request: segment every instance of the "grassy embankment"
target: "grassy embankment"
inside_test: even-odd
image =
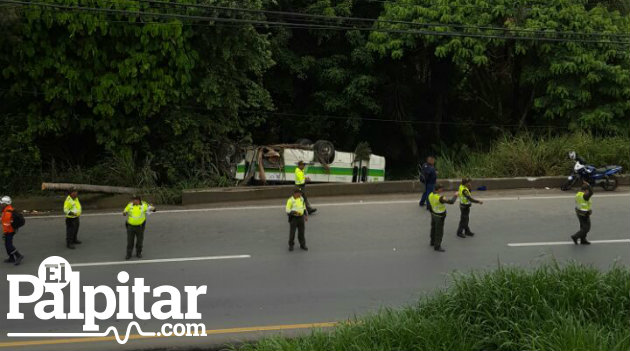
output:
[[[530,135],[522,135],[514,137],[504,137],[496,141],[487,152],[470,151],[465,148],[455,151],[441,153],[437,158],[437,165],[441,178],[457,178],[465,175],[474,177],[549,176],[567,175],[571,171],[573,163],[566,157],[569,151],[574,150],[588,162],[597,166],[609,164],[622,165],[626,174],[630,169],[630,138],[617,136],[613,137],[594,137],[586,133],[547,138],[536,138]]]
[[[578,264],[569,264],[565,266],[547,265],[531,270],[501,267],[495,271],[456,276],[452,285],[446,290],[423,298],[415,305],[398,310],[386,309],[374,314],[344,323],[330,330],[314,331],[311,335],[295,338],[271,337],[252,344],[246,344],[238,348],[244,351],[284,350],[289,351],[314,350],[491,350],[630,350],[630,270],[623,266],[616,266],[605,272]]]

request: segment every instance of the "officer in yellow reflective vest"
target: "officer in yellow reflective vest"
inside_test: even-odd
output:
[[[66,240],[67,248],[71,249],[75,249],[75,244],[81,244],[81,241],[78,240],[78,234],[80,222],[79,218],[82,213],[82,209],[81,204],[79,200],[77,190],[73,188],[70,190],[69,194],[65,200],[63,208],[66,219],[65,218],[66,230]]]
[[[454,195],[451,199],[447,199],[442,195],[443,191],[443,187],[441,184],[437,184],[434,189],[434,191],[429,194],[429,200],[431,207],[431,221],[430,244],[434,247],[434,251],[445,252],[441,245],[443,236],[445,217],[446,217],[446,208],[445,204],[454,204],[458,195]]]
[[[136,254],[137,258],[142,258],[143,240],[144,233],[146,222],[146,217],[149,211],[155,212],[157,210],[153,206],[142,200],[140,196],[134,196],[129,204],[125,208],[122,215],[127,216],[126,226],[127,230],[127,247],[126,260],[131,258],[135,240]]]
[[[579,240],[582,245],[589,245],[590,243],[586,238],[587,235],[591,228],[591,224],[590,217],[592,213],[592,202],[591,198],[593,194],[592,188],[588,182],[584,181],[580,191],[577,193],[575,198],[576,206],[575,210],[579,221],[580,227],[578,232],[570,237],[577,246]]]
[[[457,236],[461,238],[466,238],[466,236],[474,236],[469,227],[469,218],[470,210],[472,203],[483,204],[483,202],[475,199],[471,196],[471,179],[467,177],[463,178],[458,191],[458,196],[460,203],[460,213],[461,213],[459,225],[457,231]]]
[[[312,214],[318,210],[316,208],[312,208],[306,196],[305,191],[305,186],[307,181],[310,181],[310,178],[305,176],[305,161],[300,160],[295,170],[295,182],[296,188],[300,191],[305,202],[306,207],[309,213]]]
[[[305,201],[300,190],[299,189],[295,189],[292,196],[287,200],[286,207],[286,212],[289,218],[290,227],[289,246],[289,251],[293,251],[294,247],[295,234],[296,228],[298,232],[298,238],[301,250],[308,251],[305,240],[305,224],[308,220],[308,211],[306,207]]]

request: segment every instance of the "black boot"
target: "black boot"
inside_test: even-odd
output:
[[[466,235],[465,235],[461,233],[457,233],[457,236],[461,238],[466,238]]]
[[[10,255],[9,258],[6,259],[2,262],[7,263],[14,263],[15,261],[14,256],[12,255]]]
[[[581,244],[584,245],[589,245],[592,243],[590,242],[585,238],[582,238],[581,240]]]
[[[14,255],[15,259],[14,265],[20,265],[20,264],[24,258],[24,255],[23,255],[18,252],[17,251]]]
[[[75,247],[74,244],[70,242],[68,243],[67,244],[67,248],[69,249],[73,249],[74,251]]]
[[[126,260],[129,260],[131,257],[132,256],[130,252],[128,252],[125,257]]]
[[[435,245],[434,250],[440,252],[445,252],[445,248],[444,250],[441,246],[436,246]]]
[[[571,235],[571,238],[575,245],[578,245],[578,239],[575,235]]]

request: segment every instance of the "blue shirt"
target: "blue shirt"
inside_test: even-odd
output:
[[[423,172],[425,179],[426,184],[435,184],[437,180],[437,176],[435,168],[431,165],[427,163],[426,162],[423,166]]]

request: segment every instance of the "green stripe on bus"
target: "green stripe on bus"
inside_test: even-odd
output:
[[[306,175],[311,174],[319,174],[342,175],[347,175],[351,176],[353,173],[353,168],[335,167],[330,167],[328,171],[324,167],[318,166],[311,166],[306,169]],[[385,171],[381,169],[368,169],[368,176],[377,177],[384,177]],[[284,166],[284,173],[294,173],[296,166]],[[280,173],[281,171],[275,168],[265,168],[265,173]],[[245,173],[245,165],[237,165],[237,173]]]

